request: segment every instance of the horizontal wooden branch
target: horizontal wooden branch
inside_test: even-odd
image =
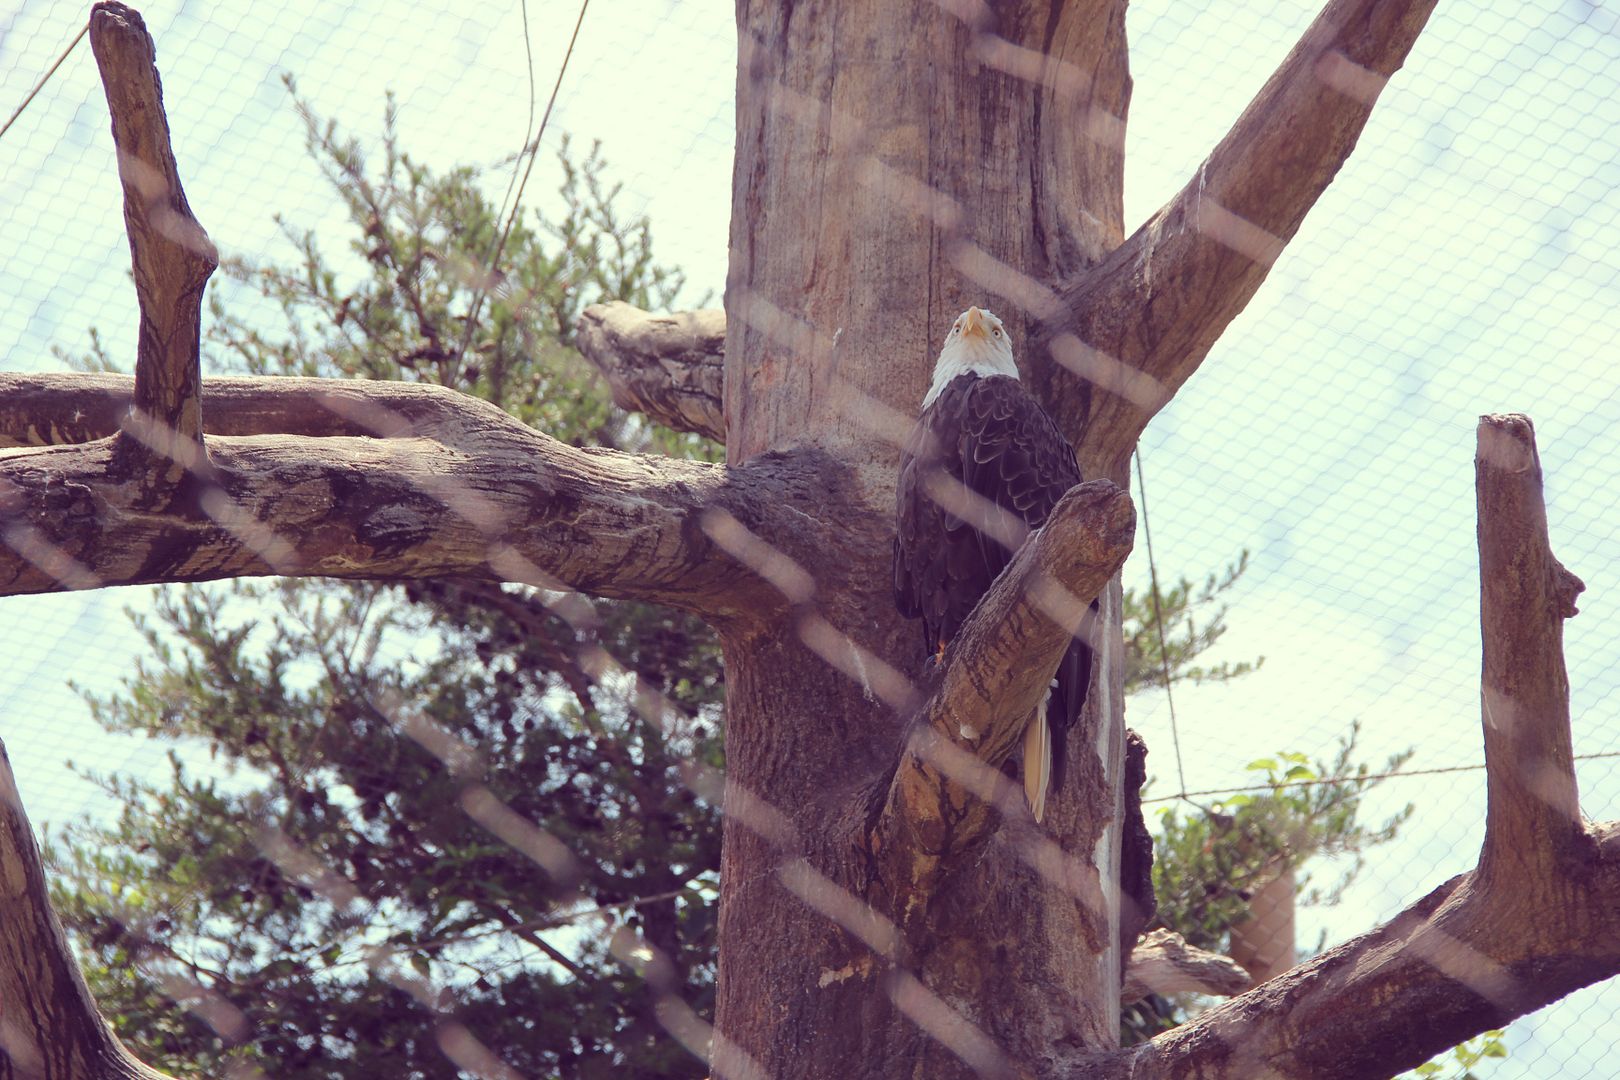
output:
[[[1122,1003],[1129,1004],[1151,994],[1198,993],[1213,996],[1230,996],[1250,988],[1252,981],[1246,970],[1231,957],[1190,946],[1181,935],[1161,928],[1143,936],[1130,955],[1125,974]]]
[[[710,542],[700,524],[705,510],[723,509],[788,551],[824,548],[826,537],[808,535],[825,500],[853,483],[842,466],[813,452],[773,456],[740,469],[570,446],[526,427],[492,405],[442,388],[300,379],[292,392],[267,379],[223,388],[235,406],[220,414],[248,431],[293,412],[320,427],[332,412],[335,430],[371,429],[392,437],[247,434],[211,437],[208,472],[195,476],[171,504],[154,508],[108,469],[116,440],[0,451],[0,595],[113,585],[279,574],[380,578],[456,575],[526,581],[609,596],[662,602],[718,618],[770,609],[781,598]],[[68,434],[49,425],[23,424],[34,438]]]
[[[170,484],[178,482],[185,469],[178,463],[196,457],[193,448],[202,438],[199,347],[203,290],[218,262],[217,251],[186,202],[171,142],[153,44],[139,13],[118,2],[100,2],[91,9],[89,35],[110,110],[140,314],[133,407],[126,419],[136,437],[123,443],[124,452],[142,458]]]
[[[212,376],[203,384],[205,434],[229,436],[284,435],[319,437],[350,436],[400,437],[456,430],[476,421],[462,408],[466,399],[433,384],[322,378]],[[81,444],[116,434],[133,400],[135,380],[128,375],[64,373],[25,374],[0,372],[0,448]]]
[[[577,343],[581,352],[604,374],[619,408],[640,413],[669,428],[700,434],[720,442],[725,442],[725,424],[722,406],[723,349],[726,333],[725,313],[716,309],[664,315],[650,313],[621,301],[587,307],[578,320]]]
[[[1254,295],[1282,250],[1353,149],[1382,87],[1404,61],[1436,0],[1332,0],[1181,192],[1103,261],[1062,289],[1058,314],[1046,320],[1039,339],[1053,361],[1041,373],[1045,400],[1084,434],[1077,448],[1087,475],[1104,475],[1131,450],[1145,425],[1195,371],[1221,333]]]
[[[101,1017],[50,903],[39,849],[27,818],[5,748],[0,743],[0,1003],[0,1076],[11,1078],[60,1077],[88,1080],[164,1080],[164,1075],[142,1065],[128,1053]]]
[[[991,796],[998,767],[1020,743],[1028,718],[1046,693],[1057,664],[1091,603],[1128,556],[1134,542],[1135,514],[1130,497],[1110,481],[1098,480],[1075,486],[1054,508],[1045,526],[1031,535],[974,610],[945,653],[942,671],[915,717],[871,836],[871,847],[887,868],[886,878],[896,898],[926,898],[943,873],[988,837],[995,819]]]

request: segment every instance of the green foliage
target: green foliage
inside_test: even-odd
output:
[[[473,580],[365,584],[280,580],[166,590],[140,625],[151,651],[116,694],[89,700],[101,724],[174,743],[167,783],[101,779],[125,809],[114,824],[76,824],[51,844],[55,901],[80,948],[96,998],[145,1060],[183,1075],[221,1075],[235,1061],[283,1078],[462,1076],[445,1051],[453,1018],[523,1076],[701,1076],[704,1068],[657,1023],[659,996],[674,991],[702,1014],[712,1001],[719,816],[682,782],[683,769],[721,764],[719,650],[696,620],[641,604],[601,603],[587,616],[547,591]],[[599,153],[561,155],[560,217],[518,219],[495,273],[483,271],[503,223],[469,168],[437,174],[399,149],[391,101],[376,161],[301,103],[311,152],[347,209],[357,239],[330,259],[312,233],[281,225],[299,255],[294,265],[226,263],[226,276],[253,291],[227,308],[215,291],[207,355],[212,370],[428,381],[480,395],[559,439],[712,459],[716,447],[615,411],[571,341],[580,308],[616,296],[650,308],[668,304],[682,280],[653,261],[647,222],[620,219]],[[651,949],[612,952],[627,933]]]
[[[1441,1055],[1400,1076],[1397,1080],[1480,1080],[1480,1075],[1473,1070],[1487,1058],[1504,1058],[1508,1056],[1505,1041],[1505,1030],[1492,1029],[1453,1048],[1448,1055]],[[1449,1056],[1451,1061],[1443,1060]]]
[[[1358,822],[1362,798],[1386,774],[1397,770],[1412,756],[1410,751],[1391,756],[1377,773],[1353,759],[1360,725],[1356,724],[1330,760],[1312,762],[1305,754],[1285,752],[1251,761],[1247,769],[1257,774],[1257,792],[1233,794],[1197,812],[1184,812],[1177,803],[1160,807],[1152,876],[1158,905],[1154,926],[1180,933],[1190,945],[1213,952],[1228,952],[1230,928],[1246,916],[1250,895],[1285,870],[1299,871],[1316,856],[1350,856],[1338,878],[1325,888],[1312,885],[1308,871],[1297,878],[1298,903],[1334,905],[1361,869],[1366,849],[1390,840],[1414,810],[1410,804],[1375,828]],[[1182,1022],[1186,1003],[1153,998],[1126,1011],[1126,1038],[1144,1038]]]
[[[1391,839],[1413,810],[1409,805],[1374,829],[1357,820],[1363,794],[1378,783],[1367,764],[1353,761],[1360,726],[1355,724],[1330,760],[1311,762],[1306,755],[1287,751],[1249,763],[1264,791],[1228,795],[1204,812],[1186,814],[1173,803],[1159,810],[1161,828],[1156,841],[1154,877],[1160,924],[1180,933],[1191,945],[1224,952],[1227,928],[1245,912],[1248,895],[1284,867],[1297,870],[1315,856],[1352,856],[1338,879],[1327,888],[1311,887],[1309,873],[1299,879],[1302,903],[1334,905],[1363,864],[1365,849]],[[1391,756],[1377,773],[1394,772],[1411,757],[1410,751]]]
[[[1168,589],[1150,587],[1144,596],[1132,588],[1124,591],[1123,627],[1126,650],[1125,690],[1128,694],[1164,687],[1167,668],[1171,685],[1181,682],[1224,682],[1259,670],[1265,658],[1234,663],[1225,661],[1206,668],[1193,662],[1226,634],[1226,604],[1218,602],[1247,571],[1249,554],[1246,550],[1220,574],[1210,574],[1198,589],[1184,576]]]

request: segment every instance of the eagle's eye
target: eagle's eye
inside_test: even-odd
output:
[[[1001,334],[1001,331],[999,327],[992,327],[992,335],[999,338]]]

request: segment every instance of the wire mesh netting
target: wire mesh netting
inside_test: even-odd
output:
[[[1127,718],[1153,748],[1150,807],[1230,814],[1304,755],[1308,779],[1348,736],[1372,771],[1410,751],[1393,776],[1362,794],[1359,818],[1373,826],[1414,807],[1391,840],[1374,845],[1337,904],[1300,905],[1296,940],[1307,950],[1361,933],[1477,860],[1484,817],[1472,456],[1478,414],[1523,411],[1537,422],[1554,552],[1590,586],[1566,635],[1577,772],[1588,817],[1619,818],[1615,603],[1603,573],[1620,558],[1613,508],[1620,287],[1620,15],[1600,3],[1442,6],[1381,98],[1356,151],[1271,271],[1267,284],[1141,441],[1142,483],[1160,578],[1201,580],[1248,554],[1246,569],[1219,596],[1228,632],[1197,660],[1204,668],[1265,658],[1253,673],[1134,693]],[[346,273],[363,273],[368,253],[316,160],[282,77],[290,73],[311,110],[359,135],[374,164],[388,90],[399,104],[399,145],[439,174],[469,163],[496,204],[562,57],[578,6],[532,0],[526,10],[365,4],[264,10],[234,4],[146,6],[188,200],[226,257],[298,266],[293,239],[308,230]],[[455,929],[449,907],[428,927],[399,913],[439,901],[433,885],[401,880],[389,902],[287,835],[248,820],[249,847],[328,910],[299,961],[328,973],[361,968],[445,1020],[435,1045],[465,1075],[530,1075],[561,1067],[515,1042],[584,1047],[587,1035],[541,1030],[490,1033],[467,1003],[493,981],[515,999],[514,971],[629,995],[616,972],[634,972],[653,1009],[623,1003],[606,1027],[649,1043],[708,1048],[702,962],[659,955],[657,917],[696,920],[712,905],[714,874],[698,853],[655,897],[572,885],[547,909]],[[553,154],[600,139],[623,221],[648,214],[659,260],[687,274],[674,308],[716,297],[725,279],[736,46],[730,12],[674,3],[624,3],[587,12],[526,201],[559,222],[571,213]],[[113,361],[134,356],[136,313],[104,101],[87,43],[80,42],[0,140],[0,227],[9,257],[0,270],[0,368],[52,372],[92,349],[91,327]],[[126,776],[165,790],[179,766],[251,810],[263,762],[228,766],[196,731],[177,741],[109,732],[85,704],[156,680],[162,666],[123,607],[174,633],[151,589],[113,589],[6,601],[0,723],[29,813],[53,835],[82,817],[110,829],[132,793],[86,775]],[[1318,11],[1310,4],[1207,3],[1133,5],[1129,26],[1134,89],[1126,146],[1126,225],[1130,231],[1182,187]],[[671,798],[719,801],[712,747],[718,711],[681,660],[664,686],[642,678],[644,656],[615,655],[617,618],[541,589],[525,616],[565,630],[568,668],[517,705],[627,742],[644,761],[650,723],[689,765]],[[497,752],[470,743],[429,704],[405,696],[375,721],[426,752],[464,818],[557,881],[591,882],[592,839],[557,826],[501,780]],[[402,686],[424,686],[466,642],[424,648],[434,629],[412,621],[344,628],[272,590],[227,601],[239,625],[267,626],[286,610],[313,648],[283,673],[294,688],[319,680],[320,645],[349,651]],[[1599,985],[1513,1024],[1480,1077],[1612,1076],[1617,990]],[[20,103],[83,26],[80,5],[24,4],[0,21],[0,109]],[[165,996],[158,1006],[206,1025],[226,1048],[256,1040],[223,981],[149,940],[142,969]],[[801,861],[780,870],[787,888],[882,952],[893,930]],[[901,1008],[970,1061],[998,1052],[918,983],[905,985]],[[254,279],[218,276],[212,295],[239,319],[274,326],[281,304]],[[790,594],[802,584],[732,521],[707,522],[715,541]],[[869,664],[828,626],[808,625],[806,641],[834,665]],[[725,811],[766,834],[789,828],[771,810],[732,802]],[[1301,871],[1331,885],[1355,855],[1312,859]],[[285,1036],[310,1055],[351,1044],[329,1032]],[[267,932],[230,962],[267,967]],[[1145,551],[1126,565],[1126,586],[1147,590]],[[192,925],[248,916],[214,902]],[[604,791],[636,771],[608,760]],[[81,872],[102,885],[122,871],[105,864]],[[354,811],[372,803],[363,786],[349,785]],[[414,935],[404,948],[389,929],[408,922]],[[385,882],[391,855],[370,852]],[[495,691],[466,707],[502,707]]]

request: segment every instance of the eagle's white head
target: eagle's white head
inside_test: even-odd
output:
[[[946,338],[935,366],[932,383],[923,401],[923,409],[929,407],[947,385],[958,376],[970,372],[979,376],[1002,375],[1018,378],[1009,335],[1001,320],[990,311],[971,306],[957,318]]]

